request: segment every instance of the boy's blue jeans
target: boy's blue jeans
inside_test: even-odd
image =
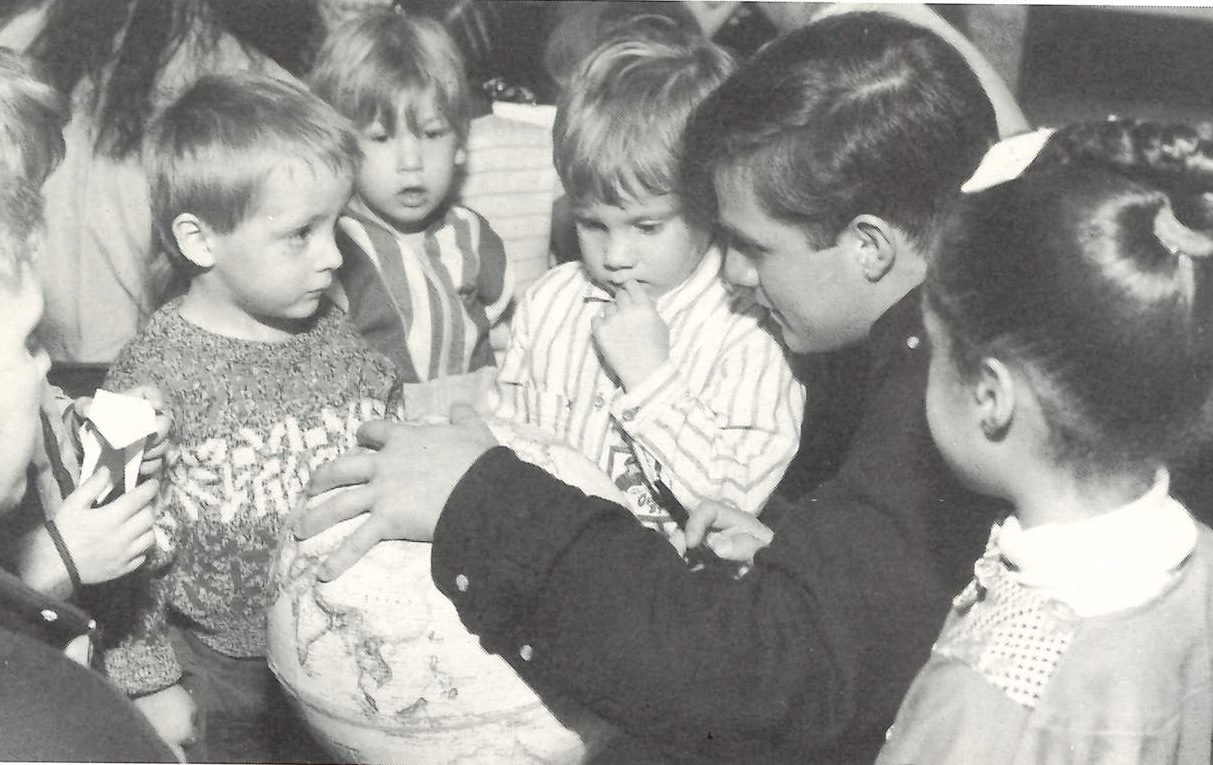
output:
[[[174,626],[170,634],[175,652],[184,672],[182,683],[191,693],[198,707],[198,741],[185,752],[191,762],[243,762],[308,763],[331,762],[332,758],[311,737],[263,658],[233,658],[213,650],[184,629]]]

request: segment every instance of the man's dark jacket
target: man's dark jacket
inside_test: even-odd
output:
[[[775,496],[761,517],[775,520],[775,539],[741,581],[715,570],[690,571],[664,538],[639,527],[626,509],[572,489],[499,447],[482,456],[453,491],[435,532],[432,569],[437,586],[454,602],[464,622],[487,648],[504,656],[541,692],[564,692],[636,735],[731,762],[871,762],[915,673],[924,664],[953,597],[970,577],[999,507],[963,489],[945,466],[928,433],[924,406],[929,354],[915,290],[877,321],[866,344],[865,379],[843,380],[824,400],[825,411],[859,413],[834,450],[804,443],[797,472],[834,474],[793,502]],[[838,467],[814,464],[833,459]]]

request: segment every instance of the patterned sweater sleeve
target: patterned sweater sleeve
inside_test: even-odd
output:
[[[676,364],[669,360],[633,390],[618,394],[610,406],[615,422],[631,437],[641,467],[650,480],[662,479],[685,507],[693,508],[707,499],[728,501],[747,513],[760,513],[797,451],[805,402],[805,388],[795,379],[780,344],[757,321],[737,321],[732,323],[704,390],[694,393]]]
[[[165,480],[156,505],[157,545],[144,566],[127,577],[97,586],[90,595],[93,611],[97,614],[101,628],[105,672],[116,684],[131,696],[147,695],[172,685],[180,679],[181,671],[168,637],[167,620],[167,590],[163,580],[173,545],[171,531],[175,526],[170,500],[171,493]],[[163,377],[159,356],[154,348],[137,338],[122,351],[110,369],[102,388],[113,391],[121,391],[139,384],[157,384]],[[170,448],[166,473],[172,470],[177,450]],[[166,402],[176,421],[180,414],[171,400]]]

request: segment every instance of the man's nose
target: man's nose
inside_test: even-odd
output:
[[[723,272],[725,280],[736,286],[753,289],[759,287],[759,281],[757,271],[750,259],[733,249],[729,249],[726,253]]]

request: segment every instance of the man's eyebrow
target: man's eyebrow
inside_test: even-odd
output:
[[[766,248],[762,245],[739,231],[725,222],[722,221],[717,223],[717,228],[723,232],[730,241],[746,249],[761,252],[765,252]]]

